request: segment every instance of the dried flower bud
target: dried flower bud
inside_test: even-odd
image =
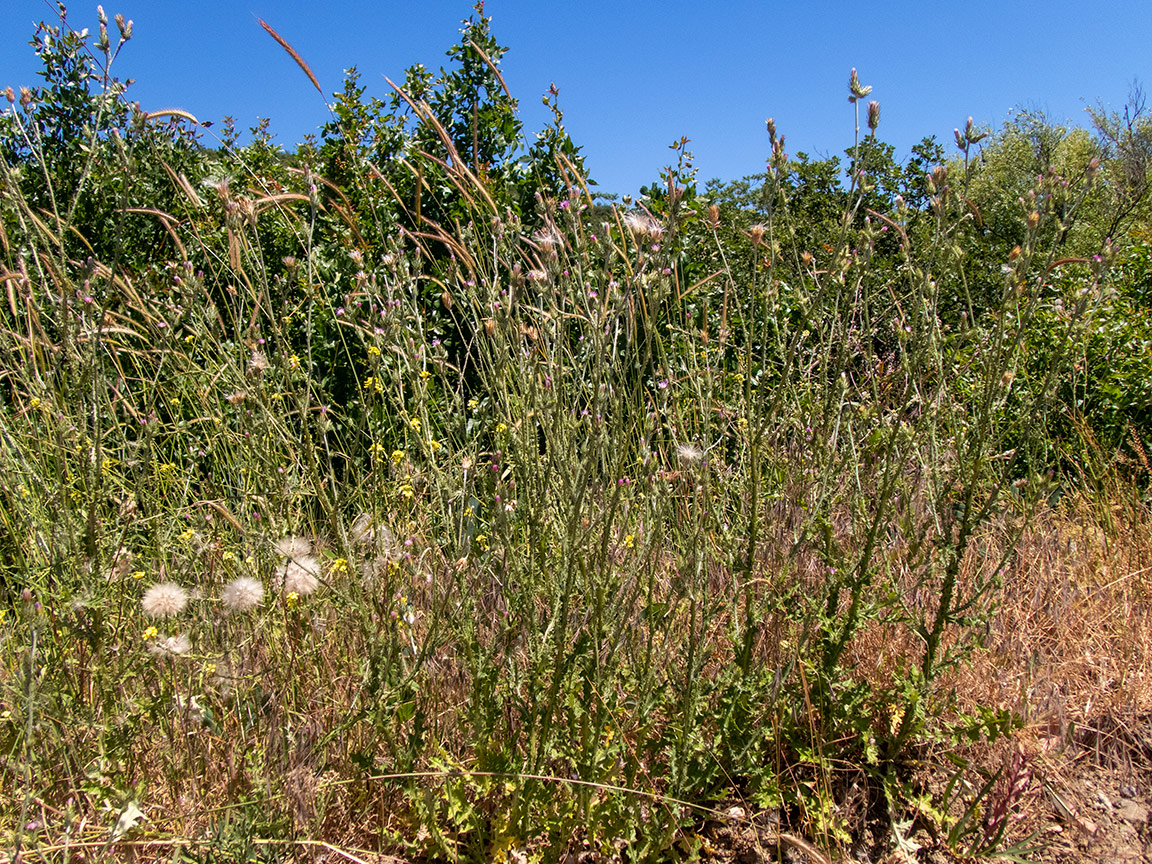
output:
[[[763,224],[757,224],[750,227],[748,235],[756,247],[762,244],[766,229],[766,228]]]
[[[20,103],[25,110],[29,109],[32,103],[32,93],[30,89],[22,86],[20,89]]]
[[[940,165],[933,168],[929,181],[933,192],[942,192],[945,188],[947,184],[947,171],[946,167]]]
[[[801,253],[801,257],[802,263],[806,266],[810,266],[813,261],[813,256],[809,251],[805,251]]]
[[[1032,210],[1027,217],[1027,226],[1029,230],[1035,230],[1038,226],[1040,219],[1038,212]]]
[[[708,206],[707,215],[708,225],[714,230],[718,227],[720,211],[716,204],[712,204]]]
[[[447,289],[441,293],[441,303],[446,310],[451,310],[453,306],[453,298],[451,294]]]
[[[878,102],[874,100],[869,102],[868,107],[868,115],[867,122],[869,128],[874,134],[878,126],[880,118],[880,106]]]
[[[8,86],[4,92],[7,100],[9,104],[14,104],[16,100],[15,92],[11,86]]]
[[[102,6],[103,5],[97,5],[97,12],[98,20],[101,24],[106,25],[108,21],[107,16]]]
[[[1088,182],[1092,182],[1097,176],[1099,171],[1100,161],[1099,157],[1093,157],[1090,161],[1085,171],[1086,178]]]
[[[861,86],[857,71],[854,67],[851,71],[849,83],[850,94],[849,101],[853,103],[869,94],[872,90],[872,86]]]
[[[1010,261],[1014,261],[1018,259],[1021,255],[1022,251],[1020,246],[1015,246],[1010,252],[1008,257]]]
[[[777,132],[775,123],[772,117],[766,119],[766,127],[770,137],[770,141],[775,142]]]
[[[987,137],[987,133],[976,133],[974,130],[974,122],[973,117],[969,116],[966,123],[965,136],[966,141],[970,144],[975,144]]]
[[[491,337],[496,333],[496,324],[495,319],[489,318],[484,321],[484,328],[487,335]]]

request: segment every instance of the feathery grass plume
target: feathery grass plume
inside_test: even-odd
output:
[[[300,597],[307,596],[315,592],[319,585],[320,564],[313,556],[305,555],[285,563],[276,570],[277,580],[281,593],[285,595],[294,594]]]
[[[260,580],[250,577],[241,576],[234,579],[227,584],[221,593],[221,601],[232,612],[242,612],[259,606],[262,602],[264,590]]]
[[[191,648],[189,637],[185,633],[174,636],[160,636],[150,642],[147,647],[148,652],[155,657],[175,657],[187,654]]]
[[[287,41],[282,37],[269,25],[263,19],[258,19],[260,25],[292,58],[307,76],[313,85],[323,98],[325,95],[323,90],[320,86],[316,77],[306,63]]]
[[[310,555],[312,551],[312,544],[308,539],[297,536],[286,536],[277,541],[274,545],[275,550],[279,556],[290,559],[299,558]]]
[[[186,591],[176,583],[157,583],[150,587],[144,595],[141,601],[143,612],[150,617],[167,617],[175,615],[182,611],[187,605],[188,597]]]

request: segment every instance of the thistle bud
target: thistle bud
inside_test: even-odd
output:
[[[4,92],[6,98],[9,104],[14,104],[16,100],[15,92],[11,86],[8,86]]]
[[[1040,219],[1038,211],[1031,211],[1027,217],[1027,226],[1029,230],[1035,230],[1038,226]]]
[[[715,203],[708,206],[707,215],[707,220],[710,227],[714,230],[718,227],[720,212],[718,207]]]
[[[451,294],[447,289],[441,293],[441,303],[446,310],[451,310],[453,306],[453,298]]]
[[[1093,157],[1085,170],[1086,180],[1090,183],[1095,179],[1099,171],[1100,161],[1099,157]],[[9,87],[9,94],[11,91]]]
[[[775,123],[772,117],[766,119],[766,126],[771,142],[775,142],[777,132]]]
[[[987,137],[987,133],[976,133],[974,130],[974,122],[973,117],[969,116],[966,123],[965,136],[966,141],[970,144],[975,144]]]
[[[105,11],[103,9],[102,5],[97,5],[97,11],[98,21],[102,24],[106,25],[108,21]]]
[[[874,100],[869,102],[868,109],[867,123],[870,130],[874,134],[878,126],[880,118],[880,106],[878,102]]]
[[[496,329],[496,323],[494,319],[489,318],[484,321],[484,328],[486,333],[489,337],[494,336]]]
[[[853,103],[869,94],[872,90],[872,86],[861,86],[857,71],[854,67],[851,71],[849,83],[850,94],[849,101]]]
[[[947,170],[945,166],[939,165],[933,168],[930,179],[933,190],[937,192],[943,191],[947,183]]]
[[[22,86],[20,89],[20,103],[25,110],[29,110],[32,103],[32,93],[30,89]]]

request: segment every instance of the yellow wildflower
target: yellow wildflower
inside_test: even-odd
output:
[[[143,636],[143,640],[150,640],[156,638],[158,635],[158,629],[154,626],[150,626],[145,629]]]
[[[380,348],[374,345],[370,345],[367,349],[367,353],[372,357],[380,356],[381,352]]]

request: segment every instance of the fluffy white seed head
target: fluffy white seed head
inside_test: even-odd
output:
[[[284,595],[295,594],[300,597],[306,596],[315,592],[319,585],[319,575],[321,571],[319,562],[313,556],[304,556],[288,562],[278,568],[276,572],[280,590]]]
[[[242,576],[234,579],[227,584],[221,593],[221,601],[231,612],[242,612],[259,606],[262,602],[264,590],[260,581],[254,578]]]
[[[181,656],[188,653],[191,648],[189,637],[185,634],[181,634],[174,636],[160,636],[148,643],[147,649],[154,657],[172,657]]]
[[[141,605],[144,613],[150,617],[168,617],[178,614],[186,607],[188,599],[187,594],[183,588],[176,584],[171,582],[155,584],[148,589],[141,600]]]
[[[278,555],[285,558],[299,558],[305,556],[310,555],[312,551],[312,544],[305,538],[297,536],[287,536],[275,542],[274,547]]]

